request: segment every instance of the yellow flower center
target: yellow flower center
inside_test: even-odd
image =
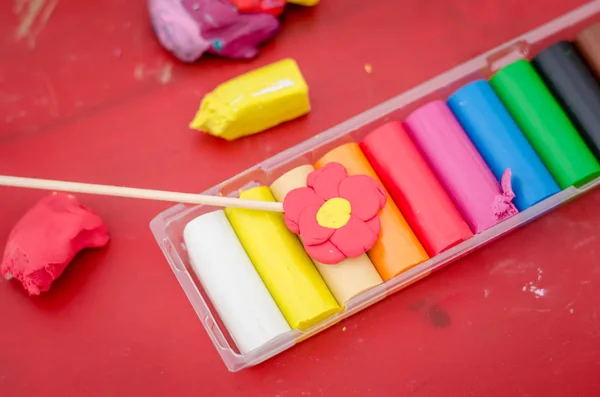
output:
[[[316,217],[319,225],[326,228],[338,229],[344,226],[349,221],[351,212],[351,206],[350,202],[342,198],[337,197],[327,200],[321,207],[317,213]]]

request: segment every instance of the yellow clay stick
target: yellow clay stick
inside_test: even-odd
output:
[[[258,211],[234,208],[226,208],[225,212],[234,230],[256,269],[290,326],[302,330],[307,329],[341,310],[339,306],[299,241],[286,227],[281,213]],[[261,186],[241,192],[240,198],[275,202],[269,187]]]

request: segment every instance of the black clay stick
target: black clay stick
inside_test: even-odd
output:
[[[534,66],[547,85],[550,90],[561,105],[595,156],[600,159],[600,84],[572,43],[565,41],[561,41],[549,47],[537,55],[532,62]]]

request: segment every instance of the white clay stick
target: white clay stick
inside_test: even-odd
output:
[[[15,187],[86,194],[131,198],[153,200],[170,202],[187,203],[221,207],[232,207],[277,212],[283,212],[283,207],[282,203],[274,202],[268,202],[217,196],[183,193],[115,186],[80,183],[9,176],[0,176],[0,186]]]

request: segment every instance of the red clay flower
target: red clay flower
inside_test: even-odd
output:
[[[371,249],[377,240],[380,230],[379,212],[386,203],[387,195],[376,180],[366,175],[348,176],[346,169],[340,164],[334,162],[312,172],[307,178],[307,187],[295,189],[288,193],[283,203],[285,223],[292,232],[299,234],[307,252],[313,259],[325,264],[336,264],[346,258],[357,257]]]

